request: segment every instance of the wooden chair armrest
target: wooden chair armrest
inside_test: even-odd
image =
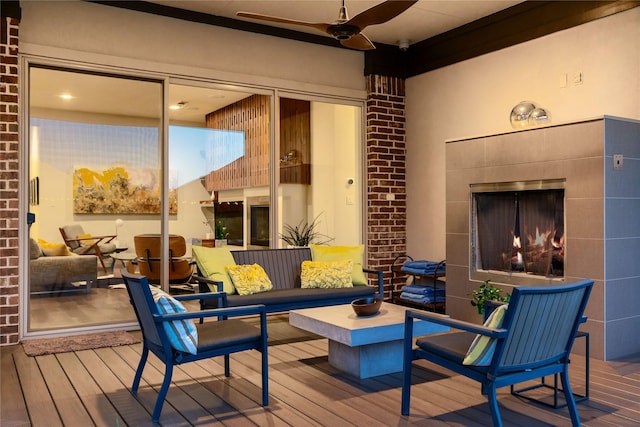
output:
[[[106,235],[104,236],[95,236],[79,238],[66,238],[67,243],[68,242],[81,242],[89,240],[94,241],[93,246],[102,242],[103,241],[105,241],[105,243],[108,243],[116,237],[115,235]]]

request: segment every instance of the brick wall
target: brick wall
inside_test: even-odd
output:
[[[396,256],[406,253],[406,173],[405,159],[406,155],[405,138],[405,87],[403,79],[369,74],[367,78],[367,90],[368,96],[366,104],[367,114],[366,132],[367,142],[367,228],[366,241],[368,249],[368,268],[384,271],[385,281],[385,293],[387,300],[395,284],[391,284],[391,273],[390,268]]]
[[[18,319],[18,297],[19,293],[18,268],[18,152],[19,139],[18,128],[18,19],[2,17],[0,41],[0,227],[2,231],[0,238],[0,345],[17,343],[19,338]]]

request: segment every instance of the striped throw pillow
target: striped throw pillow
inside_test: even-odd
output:
[[[171,346],[176,350],[187,353],[196,354],[198,341],[197,330],[194,321],[187,319],[163,322],[164,329],[168,336]],[[157,287],[151,286],[150,287],[154,301],[158,309],[161,314],[169,314],[182,313],[187,311],[185,307],[177,300]]]
[[[485,366],[489,366],[495,350],[496,344],[496,340],[487,336],[478,334],[472,343],[463,361],[463,365]],[[509,305],[505,304],[496,308],[487,319],[483,325],[489,328],[497,329],[501,327],[505,313]]]

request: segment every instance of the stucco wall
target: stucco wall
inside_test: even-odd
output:
[[[365,84],[363,76],[363,53],[234,30],[100,5],[76,1],[31,1],[21,2],[22,11],[20,47],[21,54],[37,54],[104,63],[105,57],[110,57],[108,64],[149,70],[220,79],[240,83],[263,84],[272,87],[303,89],[313,91],[324,85],[323,93],[338,92],[364,97]]]
[[[485,135],[511,131],[509,116],[511,109],[521,100],[533,100],[551,112],[552,123],[565,123],[605,115],[640,119],[640,7],[628,11],[476,58],[411,78],[406,81],[407,142],[407,252],[414,257],[438,260],[445,258],[445,141],[478,135]],[[574,84],[571,79],[575,73],[582,73],[582,83]]]

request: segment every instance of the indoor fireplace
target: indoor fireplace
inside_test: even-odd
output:
[[[481,184],[471,185],[471,262],[472,272],[486,272],[549,278],[563,278],[565,258],[564,243],[564,180],[546,180],[505,183]]]

